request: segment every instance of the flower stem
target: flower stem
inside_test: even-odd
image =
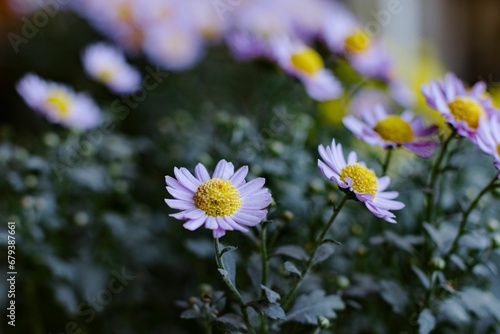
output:
[[[248,329],[248,332],[254,334],[255,332],[253,327],[250,321],[246,306],[241,296],[236,287],[227,275],[227,271],[224,264],[222,260],[222,254],[220,248],[220,243],[218,238],[214,238],[214,243],[216,255],[216,261],[218,268],[226,272],[226,274],[221,273],[221,276],[224,282],[233,294],[237,301],[240,306],[244,321]]]
[[[382,166],[382,175],[385,175],[389,167],[391,161],[393,150],[393,148],[391,147],[389,148],[388,148],[385,160]]]
[[[263,224],[262,227],[260,234],[261,256],[261,271],[262,269],[261,284],[265,286],[266,286],[267,282],[267,275],[268,267],[267,262],[268,258],[267,251],[267,228],[266,224]]]
[[[314,249],[312,253],[309,257],[304,268],[302,269],[301,274],[301,278],[298,279],[283,300],[282,306],[286,310],[293,298],[303,279],[307,274],[312,266],[313,260],[319,247],[320,247],[328,231],[340,212],[348,198],[347,193],[342,199],[338,206],[334,208],[332,215],[320,234],[315,243]]]
[[[261,279],[261,286],[267,286],[268,257],[267,252],[267,223],[264,222],[261,226],[260,235],[260,239],[261,261],[261,270],[262,274]],[[260,315],[260,333],[266,333],[267,331],[266,319],[264,315]],[[261,294],[260,298],[263,299],[265,298],[265,294],[263,289],[261,289]]]
[[[431,224],[432,216],[432,212],[434,205],[434,201],[435,189],[436,185],[440,172],[440,168],[442,161],[446,154],[448,146],[455,135],[454,130],[446,139],[443,143],[439,154],[434,164],[431,172],[430,179],[427,189],[426,198],[426,206],[425,221]]]
[[[470,204],[466,211],[463,213],[462,217],[457,234],[454,239],[452,243],[451,247],[444,257],[446,262],[452,254],[457,250],[458,246],[458,242],[464,232],[467,221],[470,214],[477,205],[480,199],[486,194],[497,187],[498,176],[496,174],[493,179],[489,182],[487,186],[482,189]]]

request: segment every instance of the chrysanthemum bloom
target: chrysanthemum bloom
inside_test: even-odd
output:
[[[76,93],[70,88],[62,84],[43,80],[35,74],[29,73],[24,76],[18,83],[16,87],[18,92],[29,106],[43,115],[50,121],[54,123],[58,123],[67,127],[83,129],[88,129],[96,127],[99,123],[101,118],[99,108],[93,100],[88,95],[80,93]]]
[[[186,220],[184,227],[189,230],[195,230],[204,224],[206,228],[212,230],[214,238],[220,238],[229,230],[248,231],[245,226],[255,226],[263,220],[267,213],[266,207],[271,203],[271,196],[267,189],[263,187],[265,178],[257,178],[249,182],[244,181],[248,171],[248,166],[243,166],[235,172],[233,164],[222,159],[217,165],[211,178],[203,164],[196,165],[194,177],[186,168],[174,168],[176,179],[166,175],[167,190],[175,199],[164,199],[171,208],[183,211],[170,215],[178,220]]]
[[[139,89],[141,80],[141,75],[137,69],[127,63],[123,52],[119,49],[113,46],[103,43],[97,43],[87,47],[82,55],[82,59],[83,65],[88,75],[94,79],[103,83],[115,93],[133,93]]]
[[[399,195],[396,191],[384,192],[390,184],[390,179],[387,175],[378,179],[374,172],[366,167],[365,163],[357,161],[357,156],[355,152],[350,152],[346,163],[343,153],[341,144],[336,145],[334,138],[330,146],[325,147],[319,145],[319,154],[324,161],[318,160],[318,166],[322,174],[332,181],[337,182],[338,186],[346,192],[353,194],[357,200],[361,201],[376,217],[381,218],[391,223],[396,223],[394,214],[388,210],[401,210],[405,205],[401,202],[392,200]]]
[[[362,121],[352,115],[346,116],[343,121],[344,125],[359,139],[363,140],[371,145],[379,146],[385,149],[398,147],[401,146],[423,157],[430,157],[433,153],[434,149],[439,145],[438,141],[425,138],[436,133],[439,127],[435,126],[425,126],[421,117],[414,117],[411,111],[405,111],[400,115],[393,115],[387,114],[385,110],[381,105],[377,105],[372,112],[367,110],[362,114]]]
[[[167,69],[175,71],[187,70],[195,65],[202,57],[204,53],[204,45],[203,40],[196,30],[194,26],[186,24],[182,22],[176,22],[167,21],[156,24],[145,31],[145,35],[143,47],[144,51],[153,61],[158,63]]]
[[[484,119],[496,112],[496,109],[492,106],[491,98],[487,96],[485,83],[481,82],[476,83],[470,90],[467,90],[463,83],[452,73],[448,73],[442,81],[434,80],[428,85],[422,85],[421,89],[428,105],[439,112],[444,116],[447,123],[454,127],[459,135],[467,137],[474,141],[479,124],[480,119]]]
[[[271,50],[278,64],[283,70],[289,74],[298,78],[303,84],[309,96],[315,100],[322,101],[334,99],[339,97],[343,90],[341,85],[330,70],[326,69],[322,58],[314,49],[304,45],[295,43],[286,39],[277,39],[272,42]]]
[[[500,178],[500,113],[492,115],[489,119],[482,119],[479,121],[479,125],[476,138],[478,147],[485,153],[494,157],[494,163],[496,167],[499,171],[498,174],[498,178]]]

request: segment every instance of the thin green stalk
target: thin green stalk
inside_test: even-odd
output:
[[[340,212],[344,205],[348,199],[348,195],[346,194],[341,201],[338,206],[334,208],[332,215],[319,236],[316,241],[314,249],[301,273],[301,277],[295,283],[292,288],[285,297],[282,304],[284,309],[287,309],[302,281],[302,280],[307,274],[312,266],[312,263],[318,249],[322,243],[328,231]]]
[[[391,147],[389,148],[388,148],[385,160],[382,166],[382,175],[385,175],[389,167],[391,161],[393,150],[393,148]]]
[[[457,234],[454,239],[452,243],[451,247],[444,257],[446,262],[452,254],[457,250],[458,246],[458,242],[465,230],[465,227],[469,216],[478,203],[481,198],[490,191],[497,187],[498,176],[496,174],[493,179],[490,181],[486,187],[482,189],[470,204],[466,211],[463,213],[462,217]]]
[[[253,327],[250,321],[246,306],[241,296],[236,287],[227,275],[220,274],[223,280],[229,289],[233,294],[237,301],[240,306],[243,316],[244,321],[248,329],[248,332],[254,334],[255,332]],[[218,268],[227,271],[224,264],[222,260],[222,256],[220,248],[220,243],[218,238],[214,238],[214,243],[216,255],[216,261]]]
[[[427,187],[426,198],[426,206],[425,221],[431,223],[432,217],[432,210],[434,206],[434,201],[435,189],[438,178],[440,174],[440,168],[442,161],[445,156],[449,144],[455,135],[454,130],[447,138],[443,143],[439,154],[434,164],[432,169],[429,183]]]
[[[261,226],[260,235],[260,239],[261,261],[261,269],[262,273],[261,280],[261,286],[267,286],[267,276],[268,266],[267,243],[267,223],[263,223]],[[265,316],[261,314],[260,321],[260,333],[267,333],[267,325]],[[261,294],[260,298],[264,300],[265,294],[263,288],[261,290]]]
[[[267,251],[267,228],[266,224],[263,224],[262,227],[260,235],[261,240],[260,245],[261,245],[260,250],[261,248],[261,267],[262,273],[261,280],[261,284],[265,286],[267,285],[267,276],[268,266],[267,262],[268,258]]]

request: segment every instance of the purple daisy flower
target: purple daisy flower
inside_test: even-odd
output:
[[[330,100],[338,98],[343,91],[341,84],[330,70],[325,68],[323,60],[316,50],[305,45],[300,42],[287,39],[277,38],[272,41],[271,46],[273,57],[281,68],[290,75],[299,79],[303,84],[309,96],[315,100],[320,101]]]
[[[498,178],[500,178],[500,113],[492,115],[488,120],[481,120],[477,131],[477,146],[485,153],[492,156],[494,159],[494,163],[497,169],[499,170],[498,174]]]
[[[186,220],[183,226],[187,229],[193,231],[204,225],[208,229],[212,230],[214,238],[221,238],[228,230],[249,231],[245,226],[255,226],[263,220],[267,213],[266,207],[271,203],[271,196],[268,190],[262,186],[266,183],[264,178],[257,178],[249,182],[244,181],[248,171],[248,166],[243,166],[235,172],[233,164],[222,159],[217,165],[211,178],[203,164],[196,165],[194,176],[185,168],[174,168],[175,178],[166,175],[167,190],[175,199],[164,199],[168,206],[181,212],[169,215],[180,220]]]
[[[74,92],[70,87],[59,83],[47,81],[32,73],[28,73],[19,81],[16,87],[18,92],[30,107],[43,115],[50,121],[54,123],[58,123],[66,127],[82,129],[90,129],[95,127],[99,124],[101,117],[99,108],[93,100],[86,94]]]
[[[478,82],[469,90],[465,87],[464,83],[460,80],[452,73],[447,73],[443,81],[434,80],[428,85],[422,85],[421,91],[430,107],[438,111],[444,116],[447,123],[454,127],[459,135],[467,137],[474,141],[479,124],[480,119],[486,118],[496,112],[497,109],[492,105],[491,99],[486,92],[486,86],[484,82]]]
[[[412,112],[408,110],[399,115],[389,115],[381,105],[377,105],[373,112],[363,112],[361,120],[352,115],[346,116],[343,121],[344,125],[359,139],[363,140],[369,144],[382,147],[385,149],[398,147],[401,146],[413,152],[422,157],[431,157],[435,148],[440,145],[438,141],[425,138],[436,133],[439,127],[435,126],[425,126],[421,117],[415,117]]]
[[[332,139],[331,146],[323,147],[323,145],[319,145],[319,154],[324,161],[318,159],[318,166],[322,174],[332,181],[336,181],[339,187],[354,194],[357,199],[365,204],[365,205],[376,217],[381,218],[391,223],[396,223],[394,214],[388,210],[401,210],[405,205],[401,202],[393,200],[400,194],[394,191],[384,192],[390,184],[390,179],[387,175],[378,179],[374,172],[366,167],[363,162],[358,162],[356,153],[353,151],[349,153],[347,163],[344,157],[341,144],[336,145],[335,139]]]

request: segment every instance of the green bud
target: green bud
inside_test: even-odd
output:
[[[493,218],[488,221],[486,226],[488,231],[491,232],[492,232],[496,231],[500,229],[500,223],[497,219]]]
[[[436,269],[441,270],[445,268],[446,264],[445,260],[443,258],[439,257],[433,257],[431,260],[431,265]]]
[[[282,219],[287,222],[289,222],[293,220],[294,216],[293,212],[289,211],[290,210],[286,210],[284,211],[283,211],[282,215]]]
[[[344,289],[350,286],[350,280],[345,276],[338,276],[336,282],[337,284],[340,289]]]
[[[493,241],[493,247],[496,248],[500,248],[500,234],[496,234],[498,235],[493,236],[492,243]]]
[[[324,329],[329,329],[331,325],[329,319],[323,316],[319,316],[317,319],[318,325],[319,328]]]

